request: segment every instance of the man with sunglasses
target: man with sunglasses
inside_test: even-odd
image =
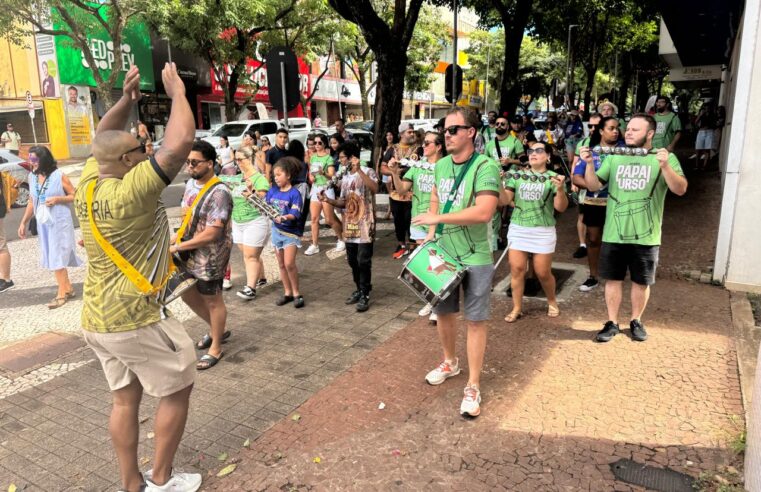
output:
[[[480,129],[480,133],[483,139],[484,145],[487,146],[498,134],[496,130],[496,123],[498,119],[497,112],[492,110],[488,112],[488,124]]]
[[[195,120],[185,94],[185,88],[174,64],[166,64],[162,72],[163,89],[172,101],[163,146],[149,159],[137,138],[124,129],[141,95],[139,70],[135,65],[125,74],[122,97],[100,120],[93,143],[93,157],[87,161],[75,197],[76,212],[81,225],[88,261],[82,320],[84,338],[99,359],[113,396],[109,429],[118,460],[123,491],[173,491],[194,492],[201,486],[201,474],[178,473],[171,466],[186,424],[190,396],[196,372],[194,347],[182,324],[173,318],[163,319],[157,293],[168,278],[170,261],[170,231],[166,212],[161,202],[161,194],[182,169],[195,137]],[[155,448],[153,469],[141,476],[137,459],[138,415],[143,391],[160,399],[154,420]],[[106,250],[124,259],[118,267]]]
[[[477,417],[480,413],[480,379],[487,339],[487,322],[490,318],[490,295],[494,270],[492,253],[488,237],[489,224],[496,210],[501,187],[499,167],[495,161],[475,151],[474,140],[477,134],[478,117],[470,108],[457,107],[450,110],[445,121],[445,146],[450,155],[438,161],[435,167],[434,186],[431,195],[430,211],[417,215],[412,222],[417,226],[430,226],[428,239],[432,241],[438,233],[438,244],[459,261],[468,271],[463,283],[465,316],[467,323],[467,347],[469,376],[459,412],[465,417]],[[428,384],[437,385],[461,372],[456,354],[457,322],[460,293],[458,289],[435,307],[438,331],[445,359],[425,377]]]
[[[215,366],[223,355],[221,343],[230,336],[225,330],[227,313],[222,293],[225,273],[229,260],[232,247],[231,229],[232,197],[228,187],[221,182],[208,185],[215,176],[213,166],[217,156],[214,147],[206,141],[195,141],[186,161],[187,170],[191,178],[187,181],[182,202],[183,213],[190,213],[191,220],[183,235],[170,249],[171,253],[182,252],[188,256],[186,266],[197,280],[195,288],[186,290],[182,295],[183,301],[202,319],[210,326],[210,334],[203,337],[195,346],[199,349],[208,348],[208,352],[198,362],[197,369],[204,370]]]

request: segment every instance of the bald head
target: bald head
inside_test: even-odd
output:
[[[97,133],[93,141],[92,150],[94,156],[99,163],[113,163],[120,160],[124,154],[140,146],[140,142],[133,136],[129,132],[117,130],[108,130]]]

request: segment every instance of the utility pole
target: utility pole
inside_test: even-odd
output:
[[[566,91],[565,97],[568,108],[572,107],[569,94],[570,93],[571,75],[571,50],[572,28],[580,26],[575,24],[568,25],[567,55],[566,82]]]
[[[487,59],[486,70],[485,91],[485,95],[484,112],[488,112],[488,103],[489,81],[489,71],[490,59],[491,37],[489,40],[487,47]]]
[[[454,14],[453,21],[453,64],[452,71],[453,69],[452,86],[452,108],[456,107],[458,98],[456,89],[457,85],[457,71],[456,69],[458,61],[457,52],[458,29],[457,10],[457,0],[453,0],[453,10]]]

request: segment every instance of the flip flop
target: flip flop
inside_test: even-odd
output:
[[[47,304],[48,309],[56,309],[64,305],[68,301],[68,297],[55,297],[51,302]]]
[[[207,353],[200,358],[196,366],[197,370],[205,370],[210,368],[216,365],[220,361],[224,354],[224,352],[220,352],[219,358]]]
[[[513,323],[515,322],[523,316],[522,312],[516,311],[512,311],[503,319],[508,323]]]
[[[551,318],[555,318],[559,316],[560,314],[560,310],[558,306],[556,306],[548,305],[548,309],[547,316]]]
[[[211,336],[207,333],[196,343],[196,349],[201,350],[207,349],[212,345],[212,340]],[[223,344],[231,335],[230,330],[224,332],[222,339]]]

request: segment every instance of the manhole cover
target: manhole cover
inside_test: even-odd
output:
[[[524,294],[524,298],[537,298],[546,299],[546,296],[537,278],[526,278],[525,281]],[[552,272],[556,280],[556,292],[561,292],[566,282],[572,277],[575,272],[571,270],[553,268]],[[508,287],[506,293],[508,297],[512,297],[511,287]]]
[[[622,459],[618,461],[610,464],[611,471],[617,479],[633,485],[638,485],[653,490],[664,492],[694,492],[693,483],[693,479],[691,476],[677,472],[668,468],[659,468],[642,464],[628,459]]]

